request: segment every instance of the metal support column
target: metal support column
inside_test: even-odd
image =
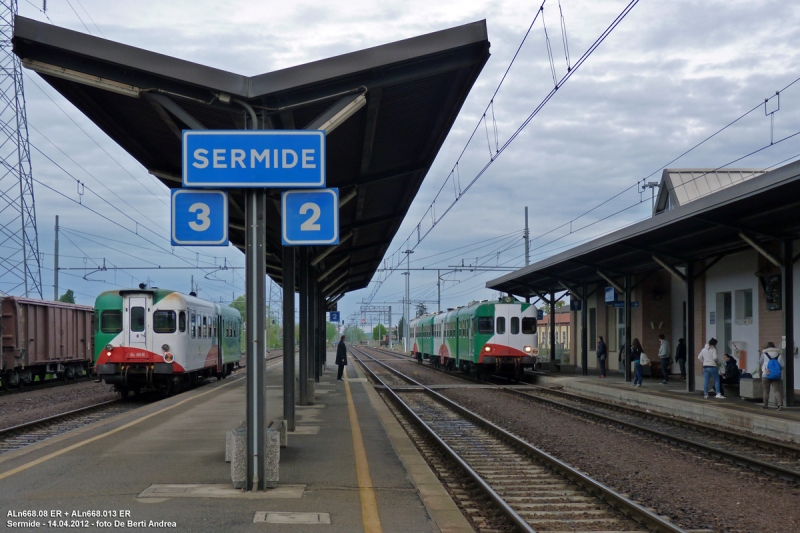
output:
[[[59,270],[59,217],[57,214],[55,217],[55,229],[54,252],[54,296],[53,300],[58,302],[59,296],[58,292],[59,282],[58,276]]]
[[[686,266],[686,273],[685,271],[687,293],[686,308],[686,333],[687,367],[686,392],[694,392],[696,388],[695,367],[695,295],[694,287],[695,285],[695,266],[693,262],[689,261]]]
[[[555,304],[556,304],[555,293],[551,292],[549,296],[550,312],[549,320],[550,328],[549,336],[550,346],[550,371],[553,371],[555,362],[556,340],[556,336],[555,327],[556,323],[555,316],[556,309]]]
[[[287,422],[287,429],[291,432],[295,431],[295,407],[294,403],[295,371],[295,271],[295,249],[291,247],[283,247],[282,256],[283,274],[283,394],[284,418]]]
[[[266,480],[264,475],[266,403],[265,389],[266,325],[266,256],[265,252],[266,230],[266,195],[264,190],[254,190],[246,192],[246,300],[247,318],[246,345],[247,373],[247,463],[246,490],[254,490],[256,481],[258,490],[266,490]]]
[[[631,373],[631,356],[632,334],[632,330],[631,326],[632,322],[632,312],[631,308],[632,290],[632,276],[629,274],[625,274],[625,306],[624,310],[625,318],[625,337],[624,352],[625,369],[624,373],[626,382],[630,382],[632,380]]]
[[[309,327],[308,314],[308,288],[309,282],[308,278],[309,270],[308,254],[306,248],[300,248],[298,266],[299,298],[299,374],[299,399],[298,404],[302,406],[308,405],[308,385],[307,381],[308,377],[308,331]]]
[[[794,353],[795,349],[793,321],[794,310],[793,295],[793,240],[787,239],[782,242],[782,284],[783,292],[782,296],[783,310],[783,333],[785,341],[784,359],[785,363],[785,375],[783,380],[785,387],[784,402],[787,407],[795,407],[794,382]]]
[[[588,287],[584,284],[582,288],[581,300],[582,304],[581,315],[581,363],[582,375],[588,375],[588,300],[587,296],[588,292]]]
[[[318,363],[320,377],[324,373],[324,369],[326,360],[327,342],[327,335],[326,304],[325,295],[321,291],[317,298],[319,302],[318,309],[320,325],[320,332],[319,336],[320,342],[320,347]]]
[[[319,284],[316,278],[316,274],[312,271],[310,274],[311,288],[309,300],[309,307],[311,315],[310,320],[311,341],[309,345],[313,348],[310,352],[309,367],[313,369],[313,374],[316,384],[320,381],[319,355],[320,347],[320,338],[319,334],[321,323],[319,316],[320,304],[320,300],[319,296],[320,288]]]

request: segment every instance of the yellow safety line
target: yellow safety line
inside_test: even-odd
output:
[[[7,471],[0,474],[0,480],[4,479],[33,467],[66,453],[83,446],[119,432],[136,425],[148,419],[195,399],[216,391],[224,387],[240,381],[240,379],[236,379],[225,384],[207,391],[183,400],[170,406],[164,408],[100,435],[95,436],[62,449]]]
[[[375,494],[372,483],[361,431],[355,408],[349,384],[345,380],[345,390],[348,403],[348,408],[356,462],[356,468],[362,512],[362,520],[365,533],[382,533]]]

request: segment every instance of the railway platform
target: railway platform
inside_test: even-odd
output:
[[[316,387],[314,405],[296,408],[297,431],[289,433],[288,447],[281,449],[279,485],[275,490],[249,493],[232,489],[230,463],[225,463],[225,433],[245,418],[245,372],[136,410],[0,456],[0,510],[5,520],[17,523],[13,531],[75,531],[114,530],[217,532],[286,530],[296,532],[472,532],[470,526],[380,398],[353,363],[348,365],[345,382],[336,381],[335,366],[329,365]],[[282,418],[282,362],[267,364],[267,410],[269,418]],[[40,526],[19,525],[37,521]]]
[[[697,392],[685,392],[686,382],[676,377],[671,379],[668,385],[662,384],[660,378],[645,378],[642,387],[633,388],[631,383],[626,383],[621,373],[609,372],[607,378],[601,380],[598,375],[583,376],[574,374],[538,373],[531,375],[534,384],[546,386],[563,387],[564,390],[622,404],[630,405],[660,413],[673,415],[728,428],[748,431],[754,434],[786,441],[800,442],[800,408],[783,408],[779,413],[772,404],[768,410],[761,409],[761,403],[731,396],[718,400],[711,393],[707,399],[703,397],[701,376]]]

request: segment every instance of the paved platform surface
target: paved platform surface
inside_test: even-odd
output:
[[[534,384],[543,385],[561,385],[568,391],[675,415],[702,422],[738,429],[743,429],[756,434],[789,441],[800,442],[800,408],[783,408],[779,413],[772,404],[768,410],[761,409],[761,402],[751,401],[736,397],[717,399],[710,395],[708,399],[703,398],[701,375],[698,379],[698,391],[686,392],[686,381],[675,377],[671,378],[669,384],[663,386],[661,378],[645,378],[642,387],[633,388],[631,383],[625,383],[623,375],[617,372],[609,372],[608,377],[601,380],[598,375],[583,376],[572,374],[535,374]]]
[[[335,367],[330,365],[316,386],[315,405],[297,408],[297,431],[289,434],[289,446],[281,450],[279,486],[272,491],[247,493],[231,489],[230,464],[224,461],[225,433],[245,417],[245,372],[142,408],[0,456],[0,509],[8,531],[78,531],[115,530],[211,532],[246,531],[413,533],[437,532],[468,533],[472,529],[374,390],[352,364],[347,366],[346,381],[336,381]],[[282,419],[282,364],[269,362],[267,379],[268,416]],[[11,517],[8,512],[33,511],[50,517]],[[8,527],[8,521],[23,523],[37,520],[41,527]],[[48,527],[48,520],[56,520],[55,527]],[[61,516],[53,518],[53,511],[61,511]]]

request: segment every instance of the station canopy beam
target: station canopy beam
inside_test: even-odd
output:
[[[489,56],[489,44],[485,20],[256,76],[243,76],[21,17],[16,17],[13,50],[22,60],[23,66],[32,69],[169,188],[181,187],[181,142],[180,129],[243,130],[254,120],[243,104],[253,109],[266,129],[325,129],[327,133],[327,185],[344,191],[340,208],[340,244],[335,247],[314,247],[308,251],[313,268],[334,280],[346,271],[345,284],[335,295],[367,287]],[[267,203],[266,272],[279,281],[282,262],[278,190],[270,190]],[[239,249],[245,248],[245,194],[233,190],[229,196],[229,239]],[[360,221],[370,221],[369,231],[357,231]]]

